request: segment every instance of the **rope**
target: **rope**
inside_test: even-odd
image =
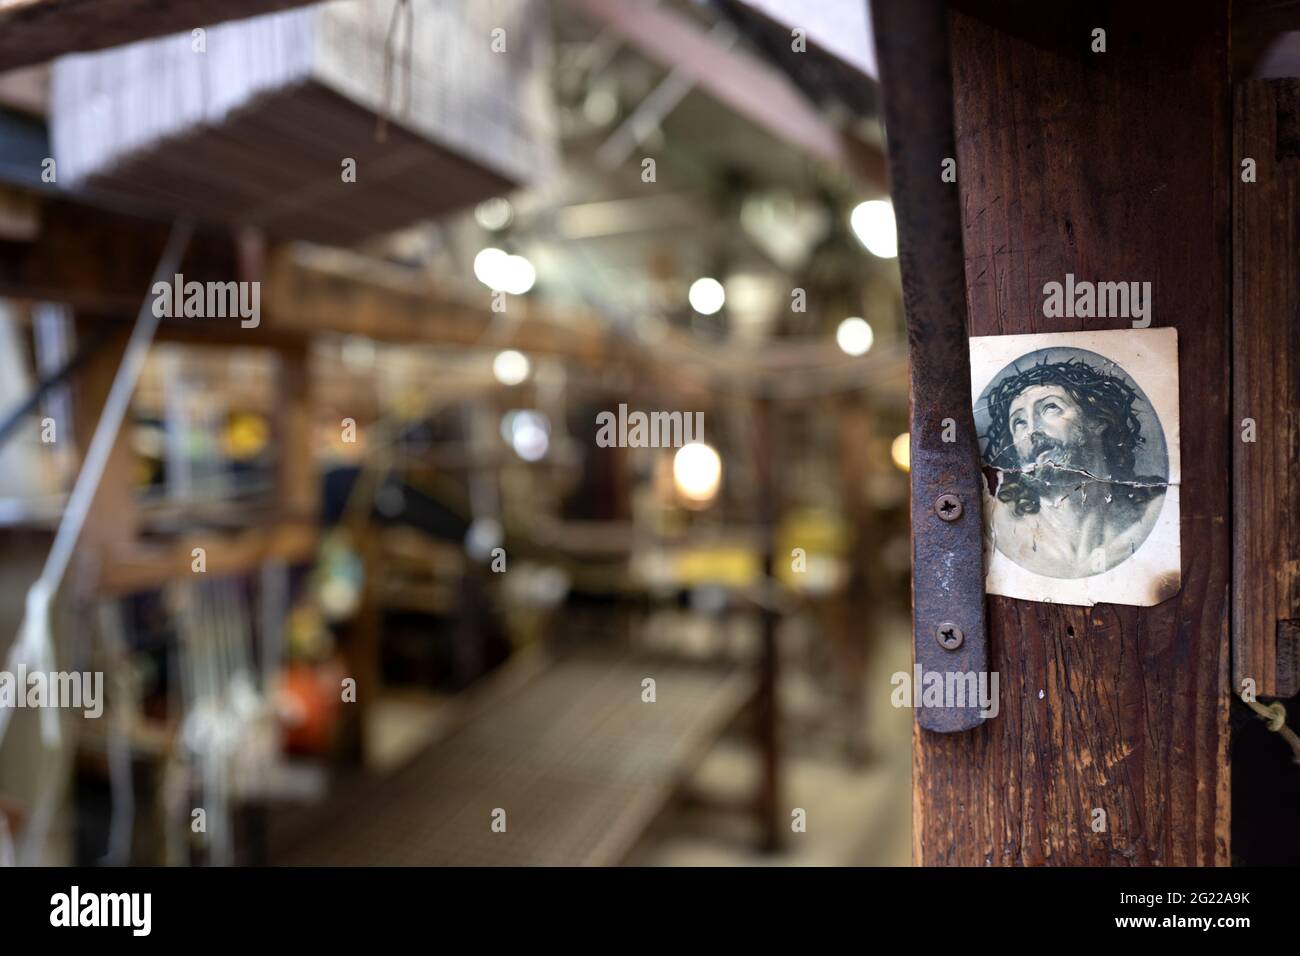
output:
[[[1294,755],[1293,762],[1300,764],[1300,738],[1291,728],[1286,725],[1287,712],[1281,702],[1274,702],[1266,706],[1254,700],[1247,700],[1243,698],[1243,702],[1249,707],[1261,718],[1268,722],[1268,731],[1279,733],[1292,749]]]
[[[387,124],[392,112],[392,78],[396,56],[396,34],[399,13],[404,13],[403,21],[405,26],[405,47],[401,58],[404,78],[403,117],[409,113],[411,93],[411,47],[413,39],[413,11],[409,0],[396,0],[393,7],[384,48],[383,84],[382,103],[376,127],[376,140],[383,144],[387,139]]]

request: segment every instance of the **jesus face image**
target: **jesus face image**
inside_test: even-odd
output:
[[[1081,473],[1098,474],[1097,469],[1104,468],[1104,455],[1098,430],[1086,419],[1084,411],[1063,386],[1050,385],[1032,385],[1014,398],[1008,412],[1008,424],[1017,454],[1025,471],[1037,473],[1042,482],[1051,482],[1052,469],[1070,469]]]
[[[1086,361],[1075,360],[1040,363],[1002,376],[987,393],[989,425],[983,459],[998,475],[990,510],[990,528],[996,548],[1025,569],[1054,578],[1081,578],[1105,572],[1133,555],[1156,523],[1167,484],[1164,475],[1138,475],[1135,470],[1136,453],[1145,442],[1134,406],[1143,398],[1124,376],[1099,370]]]

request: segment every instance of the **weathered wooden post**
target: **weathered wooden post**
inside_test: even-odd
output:
[[[1086,606],[987,598],[988,667],[1000,675],[1000,711],[971,729],[945,733],[917,726],[914,732],[914,861],[919,864],[1226,864],[1228,860],[1228,636],[1232,554],[1229,483],[1236,432],[1230,420],[1230,198],[1235,165],[1230,142],[1229,16],[1226,3],[1161,1],[1141,4],[960,3],[949,19],[956,156],[918,156],[905,115],[887,132],[917,166],[909,174],[937,187],[945,158],[956,159],[957,181],[946,186],[959,197],[969,334],[975,336],[1130,329],[1130,317],[1047,317],[1043,286],[1070,276],[1093,282],[1151,282],[1151,328],[1176,328],[1181,395],[1173,441],[1181,440],[1181,588],[1150,607],[1100,602]],[[876,2],[876,27],[888,119],[890,20],[915,19],[943,4]],[[914,391],[926,378],[927,342],[913,333],[913,406],[934,400]],[[944,222],[906,224],[906,200],[899,207],[901,243],[911,230],[946,229]],[[950,417],[969,423],[970,397]],[[913,501],[914,535],[925,504]],[[919,594],[917,648],[923,640]],[[928,444],[914,432],[912,448]]]

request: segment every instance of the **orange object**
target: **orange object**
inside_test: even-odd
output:
[[[279,714],[284,729],[286,747],[291,753],[324,754],[331,748],[339,721],[339,709],[341,701],[341,672],[335,663],[331,662],[325,665],[293,664],[286,667],[281,676],[279,690]]]

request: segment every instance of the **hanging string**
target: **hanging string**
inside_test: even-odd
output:
[[[383,86],[382,101],[376,128],[376,140],[383,144],[387,139],[387,124],[393,113],[392,91],[394,66],[397,59],[397,27],[399,14],[403,14],[405,41],[401,56],[404,84],[404,94],[402,100],[402,113],[403,119],[409,114],[412,82],[411,53],[413,34],[413,10],[409,0],[396,0],[393,7],[384,47]]]

